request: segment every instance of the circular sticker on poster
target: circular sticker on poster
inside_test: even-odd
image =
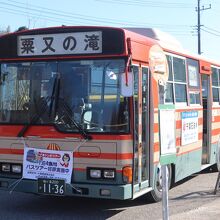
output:
[[[158,81],[159,84],[164,85],[168,79],[169,73],[168,63],[166,57],[166,56],[162,48],[158,45],[154,45],[150,48],[149,57],[149,62],[151,73],[152,73],[154,78]]]

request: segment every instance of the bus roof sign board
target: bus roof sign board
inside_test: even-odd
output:
[[[17,56],[34,56],[55,55],[78,54],[93,54],[102,53],[102,31],[91,31],[89,32],[85,32],[63,33],[50,34],[32,35],[28,35],[18,36],[17,41]]]

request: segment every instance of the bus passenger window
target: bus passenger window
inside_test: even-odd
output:
[[[174,57],[173,58],[173,67],[174,77],[174,81],[177,82],[186,83],[186,75],[185,60],[183,59],[178,58]]]
[[[174,86],[175,92],[175,101],[178,102],[185,102],[187,101],[186,96],[186,75],[185,60],[180,58],[174,57],[173,58],[173,68],[174,78],[175,88]]]
[[[189,92],[190,104],[201,104],[200,95],[200,89],[199,72],[199,65],[197,60],[189,59],[187,59],[188,81]]]
[[[219,96],[220,84],[220,78],[219,73],[220,75],[220,69],[218,69],[213,67],[212,70],[212,87],[213,101],[214,103],[219,104],[219,100],[220,100]]]
[[[168,55],[166,55],[168,64],[169,72],[168,81],[173,81],[173,74],[172,71],[173,73],[172,68],[172,57]]]
[[[189,93],[190,97],[190,104],[200,104],[200,94],[197,92],[193,92],[191,93],[192,92]]]
[[[186,100],[186,85],[179,84],[175,84],[175,98],[176,102],[186,102],[187,98]]]
[[[218,104],[219,100],[219,89],[218,88],[214,88],[214,86],[212,90],[213,92],[213,102],[217,102]]]
[[[173,80],[172,65],[172,57],[168,55],[166,55],[168,63],[169,70],[169,74],[168,81],[166,84],[165,91],[165,103],[174,103],[173,88]]]
[[[172,83],[168,83],[166,84],[165,95],[165,102],[168,103],[173,103],[174,102],[173,97],[173,84]]]
[[[167,55],[168,64],[169,68],[169,77],[166,85],[165,94],[165,103],[186,103],[187,99],[186,81],[186,63],[185,59],[177,57],[174,57],[170,55]]]

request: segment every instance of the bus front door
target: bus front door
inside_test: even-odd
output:
[[[202,96],[203,114],[203,135],[202,154],[202,165],[210,163],[209,162],[210,155],[211,133],[211,128],[212,114],[211,105],[210,86],[210,76],[208,75],[201,75],[202,79]]]
[[[147,67],[142,67],[134,66],[133,70],[134,74],[134,84],[135,82],[134,91],[134,137],[134,181],[133,196],[134,198],[146,192],[149,186],[149,75],[149,71]]]

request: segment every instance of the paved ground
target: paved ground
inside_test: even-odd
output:
[[[219,220],[220,218],[220,189],[219,187],[217,193],[215,196],[213,192],[215,187],[214,188],[217,179],[217,175],[218,173],[213,174],[215,173],[210,174],[210,176],[207,172],[206,174],[202,174],[205,179],[209,183],[208,179],[212,174],[212,179],[214,180],[212,184],[204,185],[206,184],[199,184],[203,186],[202,187],[198,189],[203,189],[202,191],[198,191],[197,193],[192,191],[192,194],[187,195],[190,196],[188,197],[193,196],[197,197],[197,200],[201,200],[206,197],[209,197],[213,200],[206,202],[202,205],[192,209],[193,210],[188,210],[184,212],[175,214],[170,216],[170,220]],[[200,179],[201,176],[196,177]]]
[[[68,197],[57,197],[43,196],[14,192],[10,194],[4,191],[0,191],[0,220],[8,219],[9,220],[17,219],[26,220],[34,219],[38,220],[53,219],[62,220],[77,219],[90,219],[133,220],[162,220],[162,203],[149,203],[144,198],[140,198],[133,201],[123,201],[92,199]],[[175,187],[169,191],[169,214],[170,220],[220,220],[220,190],[215,196],[213,193],[218,173],[203,173],[198,175],[195,175]]]
[[[219,198],[214,201],[204,205],[196,209],[190,210],[190,211],[179,214],[174,215],[170,217],[170,220],[219,220],[220,218],[220,198]]]

